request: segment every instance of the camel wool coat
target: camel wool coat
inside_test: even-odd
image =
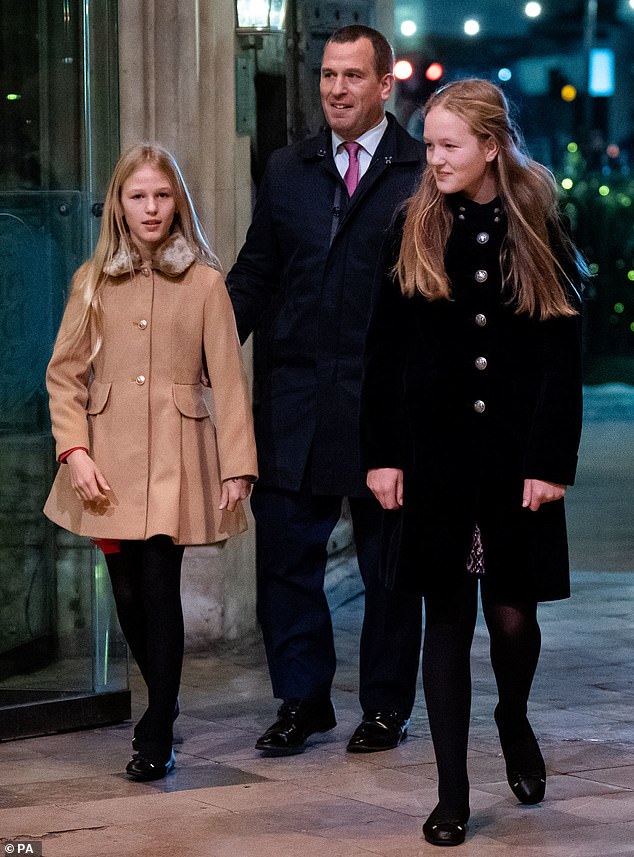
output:
[[[96,333],[93,326],[69,354],[59,343],[76,322],[81,308],[80,288],[88,263],[78,270],[46,376],[57,456],[75,447],[86,447],[112,488],[105,503],[81,502],[71,487],[68,466],[62,463],[43,511],[52,521],[74,533],[95,538],[142,540],[158,534],[167,534],[178,544],[210,544],[246,530],[246,520],[241,503],[232,513],[219,510],[222,480],[238,476],[258,476],[250,401],[231,304],[220,273],[196,261],[181,233],[173,233],[157,252],[151,267],[141,268],[135,247],[131,256],[135,275],[131,276],[129,256],[120,249],[106,270],[108,277],[101,287],[104,312],[104,341],[93,361],[89,361]]]

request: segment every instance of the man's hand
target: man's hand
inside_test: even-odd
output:
[[[383,508],[387,510],[394,510],[400,508],[403,504],[403,470],[394,468],[376,468],[368,471],[367,480],[368,486]]]

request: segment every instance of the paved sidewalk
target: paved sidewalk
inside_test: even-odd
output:
[[[17,838],[42,839],[44,857],[277,857],[300,854],[304,857],[408,857],[438,853],[421,839],[421,823],[435,803],[434,764],[421,698],[417,703],[409,738],[396,750],[364,756],[346,755],[345,744],[359,717],[356,695],[356,655],[361,598],[334,610],[340,664],[334,695],[339,724],[332,732],[317,738],[302,756],[262,760],[252,745],[274,713],[260,644],[186,658],[176,771],[165,780],[152,784],[130,783],[122,772],[130,750],[131,724],[0,744],[0,841]],[[634,682],[632,674],[634,573],[579,573],[574,576],[575,598],[540,608],[545,645],[532,700],[531,718],[543,745],[549,773],[546,801],[538,807],[518,806],[508,788],[492,719],[495,696],[484,628],[479,625],[474,650],[474,712],[471,747],[472,817],[468,839],[457,854],[484,857],[634,857]],[[133,684],[137,714],[143,697],[137,676]]]

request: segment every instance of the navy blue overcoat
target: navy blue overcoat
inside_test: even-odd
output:
[[[261,484],[298,491],[308,465],[312,493],[346,496],[369,496],[360,462],[358,418],[364,344],[374,299],[373,283],[380,246],[396,210],[412,194],[424,164],[424,149],[388,114],[388,126],[369,167],[351,200],[333,160],[330,129],[315,137],[272,153],[259,189],[253,220],[243,247],[227,279],[241,340],[257,329],[266,371],[258,393],[255,420]]]

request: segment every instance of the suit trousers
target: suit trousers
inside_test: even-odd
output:
[[[298,492],[256,485],[251,503],[256,523],[257,589],[257,614],[262,630],[274,697],[281,699],[329,699],[336,666],[336,657],[330,611],[324,591],[328,540],[340,516],[343,497],[314,495],[306,478]],[[421,647],[422,599],[415,594],[387,590],[379,576],[382,510],[375,498],[349,498],[358,563],[365,590],[364,616],[360,643],[359,698],[363,712],[394,711],[409,718],[415,698]]]

